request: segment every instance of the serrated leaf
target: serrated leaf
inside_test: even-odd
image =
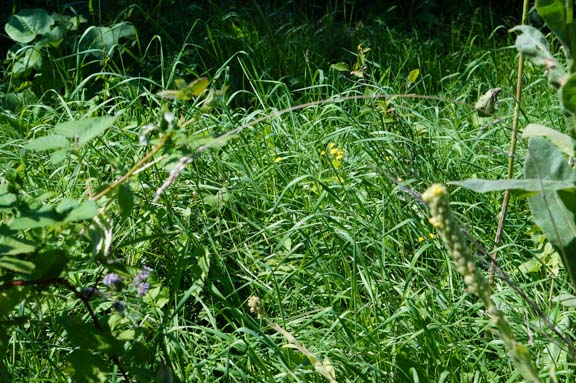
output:
[[[93,200],[85,200],[72,210],[70,212],[65,219],[64,222],[74,222],[92,219],[94,217],[98,214],[98,208],[96,202]]]
[[[62,135],[49,135],[47,136],[39,137],[27,143],[24,147],[25,149],[33,151],[44,151],[58,149],[62,149],[70,146],[70,143],[67,138]]]
[[[30,241],[21,239],[17,239],[9,236],[0,236],[0,254],[5,255],[14,255],[31,253],[35,251],[36,247],[34,243]]]
[[[66,159],[66,156],[69,151],[68,149],[61,149],[63,150],[58,150],[50,154],[50,163],[54,165],[58,165],[59,164]]]
[[[490,180],[478,179],[469,179],[462,181],[453,181],[448,183],[450,184],[460,186],[475,192],[483,193],[497,191],[512,190],[528,192],[539,192],[543,190],[549,191],[568,190],[575,190],[576,186],[573,179],[561,180],[531,179]]]
[[[106,130],[112,126],[118,117],[116,116],[105,116],[103,117],[94,117],[76,121],[69,121],[57,124],[55,127],[55,132],[60,135],[77,140],[78,145],[82,146],[96,137],[103,134]]]
[[[54,211],[53,207],[50,205],[47,205],[35,210],[23,212],[20,217],[14,219],[14,221],[8,226],[12,230],[20,230],[44,227],[59,223],[63,221],[63,216]]]
[[[522,133],[522,138],[539,137],[544,137],[548,139],[553,144],[562,152],[570,156],[574,157],[574,143],[571,137],[558,131],[539,124],[528,124],[524,129]]]
[[[409,85],[416,81],[419,76],[420,72],[421,71],[417,68],[418,69],[413,69],[413,70],[409,72],[407,79],[408,85]]]
[[[21,273],[30,274],[35,268],[35,264],[31,262],[22,260],[21,259],[5,256],[0,257],[0,268],[2,268],[16,272]]]
[[[337,62],[339,63],[332,64],[330,67],[330,68],[340,72],[349,72],[351,69],[347,63],[343,62]]]
[[[8,184],[0,184],[0,212],[11,209],[12,207],[16,206],[17,198],[16,194],[14,194],[8,191]]]
[[[43,9],[25,9],[10,17],[5,25],[5,31],[11,39],[22,44],[26,44],[34,40],[38,36],[49,32],[55,20]]]

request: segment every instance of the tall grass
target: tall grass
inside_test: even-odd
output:
[[[417,196],[431,183],[472,177],[495,178],[504,176],[513,103],[515,52],[501,26],[489,26],[477,16],[465,28],[455,22],[438,36],[397,29],[381,23],[366,24],[331,21],[329,14],[319,22],[297,22],[299,15],[263,9],[271,29],[265,29],[251,7],[221,8],[212,2],[208,10],[192,4],[189,8],[210,16],[181,30],[185,16],[172,15],[179,21],[171,40],[152,38],[141,60],[147,73],[118,66],[76,80],[64,98],[56,95],[1,117],[0,170],[3,174],[25,162],[25,184],[27,192],[51,202],[95,193],[124,173],[144,154],[137,137],[140,125],[158,122],[163,107],[185,120],[189,134],[219,135],[262,116],[306,102],[352,95],[416,93],[441,97],[445,101],[392,98],[327,103],[280,115],[246,130],[221,148],[210,150],[187,167],[156,204],[151,203],[154,192],[168,175],[159,162],[129,182],[138,199],[131,217],[111,216],[114,249],[110,260],[134,268],[144,263],[154,268],[159,289],[154,297],[129,302],[126,323],[140,334],[142,369],[150,368],[160,359],[180,381],[324,382],[304,354],[287,346],[284,338],[248,311],[247,299],[254,294],[262,299],[270,317],[316,355],[331,362],[339,382],[513,382],[519,379],[480,305],[466,294],[463,284],[427,220],[427,210]],[[14,312],[28,321],[10,334],[10,353],[2,357],[14,381],[66,381],[62,368],[71,347],[55,318],[65,312],[83,312],[73,297],[41,291]],[[518,267],[541,250],[524,202],[513,199],[501,248],[500,267],[566,332],[573,314],[554,299],[571,290],[564,274],[545,267],[534,273],[523,273]],[[543,372],[567,382],[573,379],[572,360],[558,350],[533,309],[504,282],[496,280],[495,299],[508,316],[518,337],[529,346]],[[120,114],[121,123],[87,150],[53,166],[45,155],[25,153],[21,148],[25,141],[44,134],[57,122],[97,114]],[[454,188],[453,208],[471,236],[490,248],[500,206],[498,195],[480,195]],[[226,96],[209,111],[201,114],[195,104],[160,102],[153,94],[179,77],[192,78],[207,74],[215,88],[229,86]],[[471,106],[479,95],[496,86],[505,89],[498,121],[477,119]],[[354,64],[357,43],[370,48],[366,76],[362,79],[329,68],[339,60]],[[81,285],[98,281],[107,265],[78,253],[79,272],[67,276]],[[525,100],[533,105],[531,111],[546,111],[556,104],[546,84],[536,81],[526,88]],[[420,68],[421,77],[407,87],[408,72]],[[62,244],[83,241],[64,232]],[[528,115],[528,119],[553,119],[555,115]],[[104,85],[90,95],[98,80]],[[110,310],[105,301],[99,309]]]

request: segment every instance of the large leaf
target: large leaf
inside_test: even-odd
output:
[[[120,23],[110,27],[93,27],[88,29],[81,39],[80,44],[80,49],[86,51],[100,59],[112,55],[114,48],[119,44],[119,40],[122,38],[134,37],[136,34],[136,30],[132,24],[128,23]]]
[[[574,156],[574,143],[571,137],[558,131],[539,124],[528,124],[525,128],[522,133],[522,138],[539,137],[545,137],[561,151],[569,156]]]
[[[568,46],[565,28],[566,22],[566,11],[563,0],[536,0],[536,9],[538,13],[549,27],[566,46]]]
[[[6,269],[20,273],[24,273],[29,274],[35,269],[35,264],[31,262],[22,260],[21,259],[5,256],[0,257],[0,268]]]
[[[494,180],[472,179],[461,181],[448,182],[451,184],[459,186],[481,193],[497,191],[512,190],[528,192],[539,192],[543,189],[552,191],[563,190],[575,190],[576,186],[573,180],[553,180],[527,179]]]
[[[11,74],[16,78],[23,78],[29,76],[33,70],[40,70],[42,66],[42,56],[40,48],[32,46],[25,48],[16,55],[11,55],[13,60],[10,70]]]
[[[8,188],[8,184],[0,184],[0,212],[11,209],[12,207],[16,206],[17,200],[17,196],[9,191]]]
[[[27,143],[23,148],[34,151],[42,151],[58,149],[62,149],[70,146],[70,142],[64,136],[60,135],[50,135],[37,138]]]
[[[33,252],[36,248],[35,244],[29,241],[18,239],[8,236],[0,236],[0,254],[5,255],[13,255],[29,253]]]
[[[10,17],[5,27],[5,31],[11,39],[17,42],[25,44],[31,42],[39,35],[45,34],[49,32],[55,20],[43,9],[24,9],[17,14]]]
[[[117,116],[107,116],[103,117],[94,117],[76,121],[69,121],[55,125],[55,132],[60,135],[77,140],[78,145],[82,146],[94,138],[104,133],[107,129],[113,125],[117,118]]]
[[[68,214],[64,221],[67,222],[74,222],[92,219],[92,218],[98,214],[98,208],[96,202],[93,200],[86,200],[81,203],[76,207],[72,210]]]
[[[576,74],[572,74],[561,88],[561,99],[564,110],[569,112],[572,114],[576,114]]]
[[[576,222],[575,218],[576,206],[576,192],[572,190],[551,190],[543,188],[539,193],[529,198],[528,200],[531,211],[536,223],[541,229],[550,243],[552,243],[561,255],[565,266],[573,283],[576,282]],[[545,181],[549,180],[573,182],[573,170],[568,164],[565,158],[546,138],[534,137],[529,140],[528,153],[524,168],[525,178],[536,178]]]
[[[23,212],[20,217],[14,219],[14,220],[9,226],[11,230],[22,230],[26,229],[43,227],[52,225],[62,221],[63,220],[63,216],[55,211],[51,205],[46,205],[38,209],[24,212]]]
[[[556,61],[551,54],[549,48],[548,43],[544,35],[538,29],[525,25],[520,25],[511,29],[510,32],[521,32],[517,37],[515,42],[517,50],[528,57],[537,65],[544,65],[550,62],[556,62]]]

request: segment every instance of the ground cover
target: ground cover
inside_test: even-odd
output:
[[[0,121],[0,160],[3,256],[0,260],[2,373],[14,381],[207,381],[231,381],[470,382],[521,381],[481,304],[468,293],[428,219],[429,211],[419,196],[431,183],[472,178],[505,178],[513,110],[517,55],[505,24],[491,23],[489,14],[462,15],[448,23],[412,28],[348,19],[337,5],[317,20],[302,20],[297,8],[270,9],[252,5],[227,8],[211,2],[154,16],[154,8],[131,8],[107,25],[133,21],[134,29],[99,30],[100,36],[112,36],[113,45],[98,45],[100,56],[78,42],[91,36],[70,28],[61,46],[42,47],[43,64],[16,79],[13,64],[6,60]],[[556,254],[546,245],[523,199],[513,197],[499,254],[499,265],[514,284],[496,278],[494,301],[506,314],[518,339],[527,344],[541,376],[552,381],[569,381],[573,374],[569,348],[542,323],[544,316],[568,335],[573,314],[558,298],[573,291]],[[477,193],[451,186],[452,208],[470,236],[488,249],[492,247],[502,195]],[[523,124],[535,121],[562,128],[554,93],[536,67],[527,66]],[[503,89],[497,115],[479,118],[473,107],[477,98],[495,86]],[[191,159],[176,177],[169,176],[184,158]],[[265,310],[247,305],[252,296],[258,297]],[[215,141],[215,137],[243,128],[225,140]],[[523,158],[527,146],[520,140],[518,158]],[[194,12],[208,17],[186,23]],[[95,15],[80,25],[97,25]],[[179,21],[167,32],[171,20]]]

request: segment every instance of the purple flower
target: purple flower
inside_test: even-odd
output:
[[[103,279],[103,283],[104,285],[116,288],[122,288],[123,278],[118,275],[114,273],[110,273],[106,275],[105,275]]]
[[[138,297],[143,297],[148,291],[150,287],[149,283],[143,282],[137,286],[137,293]]]
[[[141,283],[146,281],[150,275],[150,272],[153,270],[149,267],[144,267],[144,269],[139,272],[135,277],[134,280],[134,284],[137,285]]]

